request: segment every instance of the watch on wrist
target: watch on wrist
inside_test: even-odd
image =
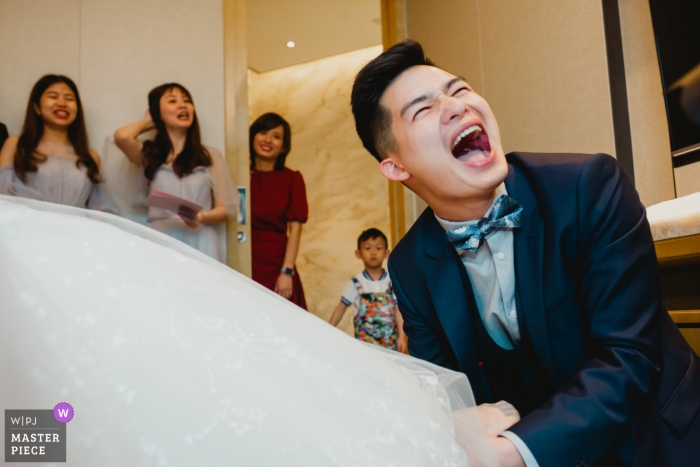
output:
[[[281,273],[291,276],[295,275],[294,274],[294,269],[286,267],[282,267],[281,269]]]

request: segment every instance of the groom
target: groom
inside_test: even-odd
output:
[[[632,183],[615,160],[607,155],[503,153],[497,122],[487,102],[470,88],[466,81],[432,65],[415,41],[404,41],[386,51],[359,71],[351,94],[357,132],[366,148],[379,162],[385,178],[404,183],[430,205],[390,255],[389,268],[412,355],[468,375],[478,404],[506,400],[518,409],[522,419],[492,441],[502,466],[684,466],[700,464],[700,364],[661,304],[654,247],[645,214]]]

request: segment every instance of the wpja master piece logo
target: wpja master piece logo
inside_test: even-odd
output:
[[[5,410],[5,462],[66,462],[66,424],[73,418],[74,412],[72,406],[64,401],[55,406],[53,410]]]

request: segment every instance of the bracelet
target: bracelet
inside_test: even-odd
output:
[[[281,273],[291,276],[295,275],[294,274],[294,269],[286,267],[282,267],[281,269]]]

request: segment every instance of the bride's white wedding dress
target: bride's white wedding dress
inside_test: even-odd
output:
[[[464,375],[359,342],[216,261],[168,236],[112,215],[34,201],[0,196],[0,400],[3,409],[51,409],[62,400],[73,405],[75,416],[67,425],[67,465],[84,466],[315,466],[497,465],[477,418],[470,387]],[[452,411],[465,408],[460,413],[462,439],[455,441]]]

